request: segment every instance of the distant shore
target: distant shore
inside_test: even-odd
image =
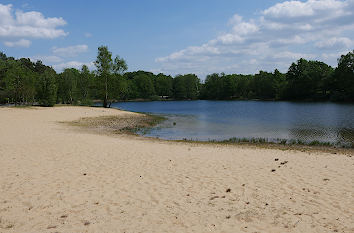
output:
[[[341,150],[331,151],[281,149],[240,144],[236,146],[220,144],[164,141],[133,136],[126,133],[125,129],[133,129],[136,122],[145,126],[145,121],[136,120],[141,114],[111,109],[63,106],[51,108],[0,108],[0,188],[0,232],[210,232],[352,232],[354,228],[353,218],[354,214],[353,179],[354,155]],[[117,118],[120,119],[119,133],[106,131],[108,127],[117,129]],[[92,119],[105,119],[103,123]],[[154,124],[154,119],[149,119],[150,124]],[[84,127],[75,127],[71,124],[77,124]]]

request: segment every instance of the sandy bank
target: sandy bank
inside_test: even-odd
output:
[[[117,115],[123,117],[132,116],[136,114],[110,109],[75,107],[58,107],[54,108],[0,108],[0,232],[354,232],[354,156],[319,152],[308,152],[215,145],[192,144],[157,141],[122,135],[111,136],[76,130],[69,126],[57,122],[77,120],[82,117],[89,117]]]

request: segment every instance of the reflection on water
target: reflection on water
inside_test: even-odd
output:
[[[271,141],[279,139],[298,140],[306,142],[316,141],[349,144],[354,143],[354,104],[318,103],[269,102],[266,101],[170,101],[166,102],[129,102],[117,103],[112,106],[130,111],[143,112],[147,112],[166,116],[168,120],[162,123],[150,131],[146,136],[152,136],[167,139],[219,140],[229,139],[233,137],[240,138],[266,138]]]
[[[349,143],[353,143],[354,141],[354,129],[352,128],[342,128],[338,130],[337,138],[340,140],[338,140],[339,142],[343,141]]]
[[[332,137],[330,130],[322,129],[312,129],[296,128],[292,128],[294,129],[290,129],[289,134],[290,134],[290,138],[297,140],[311,139],[314,140],[321,140],[328,141],[328,139]]]

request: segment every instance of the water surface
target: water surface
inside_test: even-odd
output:
[[[144,112],[166,116],[167,120],[151,130],[146,136],[158,137],[163,139],[174,140],[186,139],[206,141],[209,140],[223,140],[235,137],[238,138],[266,138],[270,141],[276,141],[277,139],[298,140],[306,142],[317,141],[344,144],[349,144],[354,143],[354,104],[320,103],[275,102],[271,101],[199,101],[176,101],[134,102],[123,102],[112,104],[113,107],[136,112]]]

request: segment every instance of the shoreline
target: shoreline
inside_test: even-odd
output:
[[[51,108],[0,108],[0,188],[0,232],[22,233],[33,232],[185,232],[223,232],[227,233],[242,232],[352,232],[354,228],[353,218],[354,214],[354,175],[353,170],[354,158],[339,150],[335,154],[318,151],[284,150],[254,146],[210,144],[168,141],[135,136],[131,134],[107,132],[103,127],[96,131],[61,123],[77,121],[82,118],[110,117],[114,115],[123,119],[134,118],[140,114],[112,109],[64,106]]]
[[[144,136],[144,131],[149,131],[151,129],[166,119],[166,118],[156,114],[152,114],[141,112],[135,112],[114,108],[113,109],[124,112],[137,114],[132,121],[130,121],[128,126],[125,118],[122,119],[113,117],[100,117],[80,119],[72,122],[62,122],[77,127],[84,127],[90,130],[100,133],[127,134],[145,138],[152,140],[171,142],[198,144],[222,145],[256,147],[266,149],[292,150],[305,151],[314,151],[331,153],[335,153],[339,151],[342,153],[350,154],[354,154],[354,147],[336,147],[336,145],[327,143],[316,143],[317,141],[307,143],[295,141],[287,140],[289,143],[284,144],[280,142],[272,142],[262,138],[251,139],[237,138],[231,138],[227,140],[212,140],[206,141],[182,139],[183,140],[168,140],[155,137]],[[139,131],[143,131],[141,135]]]

